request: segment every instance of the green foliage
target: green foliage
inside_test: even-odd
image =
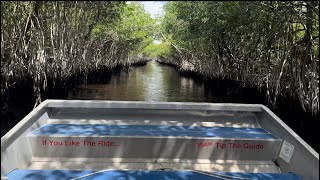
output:
[[[155,33],[156,25],[156,20],[151,18],[149,14],[144,11],[143,5],[139,2],[132,2],[129,4],[124,4],[120,9],[119,19],[116,21],[99,21],[96,25],[92,32],[92,36],[97,38],[100,37],[100,38],[107,37],[113,34],[122,45],[132,54],[140,54],[140,50],[141,51],[151,43],[153,42],[153,37]]]
[[[145,56],[152,58],[157,58],[161,57],[166,58],[170,57],[171,53],[171,51],[170,44],[169,44],[166,42],[162,42],[159,44],[152,43],[145,47],[140,53]]]
[[[153,40],[152,38],[154,29],[155,21],[155,20],[150,17],[144,10],[143,5],[139,2],[133,2],[131,3],[126,5],[123,9],[121,13],[121,20],[118,24],[114,25],[116,30],[119,35],[120,40],[125,42],[134,53],[137,53],[150,44]]]
[[[315,11],[319,11],[319,3],[314,1],[307,2],[297,1],[288,2],[274,1],[229,1],[225,2],[213,1],[169,1],[165,6],[165,15],[162,19],[161,31],[166,40],[171,44],[172,56],[179,57],[178,65],[185,64],[193,64],[196,72],[209,76],[227,78],[244,81],[244,83],[251,83],[266,89],[269,100],[275,106],[277,97],[280,93],[288,93],[300,99],[302,106],[314,112],[319,111],[319,98],[318,93],[319,89],[316,85],[319,81],[319,72],[318,68],[319,64],[319,14]]]
[[[79,73],[87,73],[102,66],[113,67],[118,64],[127,65],[137,60],[133,56],[142,55],[153,57],[165,57],[173,61],[178,65],[184,65],[206,76],[241,80],[267,89],[268,99],[275,105],[277,95],[287,93],[300,99],[302,106],[315,111],[319,110],[319,90],[318,86],[319,80],[319,3],[315,1],[251,1],[170,1],[164,6],[165,13],[164,17],[157,19],[152,19],[140,2],[108,1],[29,1],[25,2],[15,1],[3,1],[1,5],[1,57],[2,91],[16,83],[17,79],[23,81],[25,75],[34,79],[35,92],[39,92],[40,86],[46,88],[48,79],[63,78]],[[162,44],[153,44],[153,39],[160,39]]]

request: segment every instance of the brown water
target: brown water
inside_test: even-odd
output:
[[[128,70],[130,71],[122,70],[121,72],[115,73],[111,76],[110,82],[105,84],[85,84],[77,86],[70,91],[68,95],[68,99],[114,100],[143,101],[156,101],[179,102],[206,102],[209,100],[206,94],[202,83],[196,83],[193,79],[180,76],[174,68],[160,64],[155,61],[150,61],[144,66],[133,67]]]
[[[107,80],[107,82],[93,83],[89,83],[76,86],[68,91],[67,99],[108,100],[148,101],[186,102],[203,102],[226,103],[239,103],[262,104],[267,105],[266,100],[262,93],[249,87],[241,87],[236,83],[229,81],[201,80],[201,78],[197,80],[181,76],[174,68],[152,61],[143,66],[139,66],[133,67],[128,71],[124,69],[123,70],[112,73],[111,77],[101,78]],[[312,117],[310,113],[306,113],[301,110],[299,103],[294,103],[289,99],[285,99],[277,101],[281,102],[274,111],[277,115],[311,146],[318,152],[320,149],[317,136],[315,134],[318,130],[314,124],[319,118],[319,114]],[[23,89],[23,96],[15,98],[19,100],[11,105],[11,110],[4,114],[2,111],[1,132],[1,137],[31,111],[34,104],[32,100],[33,94],[33,90]],[[62,96],[54,99],[66,99],[65,95]],[[52,97],[47,98],[52,99]]]
[[[263,94],[256,90],[251,88],[242,88],[237,84],[228,81],[214,82],[216,81],[198,82],[193,79],[180,76],[178,72],[172,67],[160,64],[154,61],[150,61],[144,66],[131,67],[129,71],[123,70],[113,73],[108,83],[90,84],[91,83],[76,86],[69,91],[67,99],[108,100],[148,101],[186,102],[199,102],[234,103],[267,104]],[[317,151],[319,151],[319,144],[316,137],[312,132],[316,132],[316,128],[313,124],[316,120],[318,116],[311,116],[307,113],[300,111],[297,102],[295,107],[286,99],[274,111],[280,118]]]

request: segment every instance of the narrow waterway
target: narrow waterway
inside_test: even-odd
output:
[[[105,78],[98,78],[107,80],[96,83],[87,83],[76,85],[71,89],[68,90],[67,97],[66,95],[54,99],[102,100],[149,101],[178,102],[201,102],[224,103],[239,103],[262,104],[267,104],[265,96],[256,89],[249,87],[242,87],[235,82],[222,80],[217,81],[213,80],[205,80],[197,78],[189,78],[182,76],[172,67],[166,65],[162,65],[155,61],[150,61],[144,66],[136,66],[129,69],[125,68],[121,70],[115,70],[112,74]],[[317,137],[314,134],[318,128],[315,124],[319,118],[319,115],[313,116],[309,113],[303,112],[298,102],[295,102],[289,99],[279,99],[277,108],[273,111],[302,138],[317,151],[319,152],[319,145]],[[9,130],[32,110],[33,104],[31,100],[24,100],[25,103],[16,103],[12,105],[13,109],[6,114],[1,115],[4,121],[2,121],[1,135],[3,135]],[[28,92],[31,96],[33,91]]]
[[[172,67],[160,64],[155,61],[150,61],[144,66],[137,66],[115,72],[113,72],[108,82],[98,83],[88,83],[76,86],[68,92],[67,99],[92,100],[116,100],[139,101],[153,101],[176,102],[202,102],[225,103],[239,103],[262,104],[267,104],[265,96],[257,90],[250,87],[240,87],[237,83],[226,81],[205,81],[201,80],[197,81],[195,79],[182,76]],[[308,113],[303,112],[299,104],[288,99],[279,100],[279,105],[274,111],[280,118],[317,151],[319,150],[319,145],[316,137],[314,137],[312,132],[317,130],[314,123],[319,116],[312,116]]]
[[[196,83],[193,79],[180,76],[178,72],[174,68],[164,65],[162,65],[155,61],[150,61],[144,66],[133,67],[128,70],[123,70],[112,75],[109,83],[103,84],[88,84],[78,85],[69,92],[68,99],[85,99],[108,100],[117,100],[140,101],[155,101],[178,102],[207,102],[211,100],[207,94],[206,96],[204,85],[201,83]]]

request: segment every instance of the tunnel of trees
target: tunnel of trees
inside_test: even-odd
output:
[[[67,79],[74,79],[78,76],[84,75],[84,77],[90,73],[104,68],[111,69],[117,66],[125,66],[136,63],[143,60],[140,51],[152,41],[152,34],[154,27],[154,20],[145,13],[142,4],[136,3],[126,4],[123,2],[110,1],[112,2],[89,2],[80,1],[68,2],[64,1],[46,2],[42,1],[30,2],[7,2],[1,1],[1,8],[1,100],[8,102],[10,91],[16,88],[27,86],[31,86],[37,101],[36,106],[41,100],[41,93],[48,91],[57,86],[63,86]]]
[[[120,1],[46,1],[1,1],[1,113],[2,117],[9,116],[15,113],[12,108],[17,105],[28,104],[27,112],[47,98],[62,98],[68,86],[72,86],[75,82],[90,78],[97,79],[110,75],[110,71],[118,67],[126,66],[145,61],[147,57],[143,57],[142,50],[148,45],[153,42],[152,38],[156,22],[145,12],[142,4],[138,2],[128,4]],[[6,122],[10,127],[15,123]]]
[[[24,103],[24,100],[30,100],[33,108],[46,98],[61,98],[65,88],[81,80],[90,78],[97,79],[109,76],[111,71],[116,68],[123,67],[146,61],[152,58],[164,63],[174,65],[180,72],[191,72],[206,78],[236,81],[244,87],[256,87],[261,94],[265,95],[269,106],[277,107],[279,97],[284,97],[296,100],[303,111],[314,116],[319,114],[319,1],[258,1],[254,2],[242,1],[221,2],[217,1],[168,1],[164,7],[165,13],[162,17],[152,18],[144,9],[142,4],[138,2],[110,1],[47,1],[1,1],[1,115],[6,116],[15,102]],[[160,44],[153,44],[154,39],[162,40]]]
[[[191,71],[208,77],[235,80],[246,86],[254,85],[267,95],[267,99],[272,106],[276,106],[278,95],[286,96],[299,100],[302,109],[315,115],[319,113],[319,2],[313,1],[295,1],[285,2],[271,1],[249,2],[244,1],[222,2],[217,1],[211,2],[207,1],[201,2],[168,2],[165,7],[166,14],[162,19],[160,36],[167,45],[167,50],[160,55],[160,61],[176,65],[183,71]]]

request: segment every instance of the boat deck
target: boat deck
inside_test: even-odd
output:
[[[127,171],[121,170],[100,171],[84,170],[79,171],[73,170],[15,170],[6,176],[10,179],[38,180],[41,179],[51,180],[64,179],[70,179],[74,180],[78,179],[85,180],[91,180],[120,179],[133,179],[146,180],[155,179],[160,180],[164,179],[181,180],[191,179],[200,180],[206,180],[237,179],[264,180],[276,179],[301,180],[300,176],[290,173],[233,173],[217,172],[213,173],[194,171],[154,171],[135,171],[131,170]]]
[[[32,170],[47,169],[52,169],[56,170],[67,169],[78,170],[89,169],[98,171],[103,169],[152,170],[160,168],[165,168],[181,170],[195,170],[209,172],[217,172],[221,171],[236,172],[275,173],[280,173],[279,169],[272,159],[273,154],[262,152],[259,154],[269,154],[270,157],[261,160],[257,160],[259,150],[255,150],[247,149],[245,153],[253,158],[239,158],[239,155],[232,158],[217,157],[230,149],[230,147],[220,147],[225,149],[220,149],[216,154],[212,153],[217,147],[216,143],[222,142],[235,144],[240,141],[242,145],[246,142],[263,143],[270,143],[272,148],[275,142],[277,144],[281,140],[271,133],[265,130],[254,123],[232,124],[233,123],[219,124],[197,120],[191,121],[156,121],[146,120],[142,121],[132,120],[121,121],[100,119],[101,120],[89,120],[82,119],[79,121],[72,119],[48,120],[48,123],[34,130],[27,135],[32,146],[34,139],[38,142],[34,151],[32,162],[28,168]],[[77,149],[73,147],[70,152],[65,144],[54,146],[46,146],[49,148],[40,150],[44,147],[39,143],[44,138],[48,140],[65,143],[73,140],[81,143]],[[98,144],[100,139],[107,139],[107,142],[116,143],[109,146],[104,146]],[[97,146],[91,147],[84,147],[84,141],[95,142]],[[214,158],[197,158],[204,154],[218,156]],[[100,155],[100,151],[109,153],[111,156]],[[178,155],[189,151],[193,149],[190,154]],[[81,146],[81,151],[87,152],[84,156],[79,150]],[[230,155],[234,154],[234,151],[227,154]],[[128,154],[134,154],[134,156],[128,156]],[[120,147],[127,144],[125,148]],[[176,146],[180,147],[178,152]],[[130,146],[128,146],[133,141]]]
[[[272,112],[259,105],[247,105],[196,103],[111,102],[107,101],[64,101],[52,100],[41,104],[6,135],[1,140],[2,153],[1,161],[6,163],[1,165],[1,175],[10,179],[70,179],[92,174],[84,179],[196,179],[260,179],[297,179],[319,176],[314,169],[305,169],[306,173],[301,171],[301,162],[306,160],[315,164],[316,159],[312,153],[308,153],[292,156],[292,152],[299,153],[303,151],[294,151],[294,148],[301,147],[295,136],[290,136],[290,131],[284,130],[282,122],[268,115]],[[287,142],[283,139],[293,142],[295,146]],[[297,174],[288,172],[300,172],[303,176]],[[295,163],[294,169],[290,166]],[[287,148],[283,145],[287,143]]]
[[[223,138],[242,138],[265,139],[279,139],[267,131],[261,128],[245,128],[223,127],[213,127],[191,126],[176,126],[154,125],[115,125],[93,124],[47,124],[32,132],[32,135],[51,136],[57,135],[78,136],[129,136],[133,137],[138,136],[145,136],[168,137],[168,136],[175,137],[193,137],[191,138],[203,137],[214,138],[212,137]]]

